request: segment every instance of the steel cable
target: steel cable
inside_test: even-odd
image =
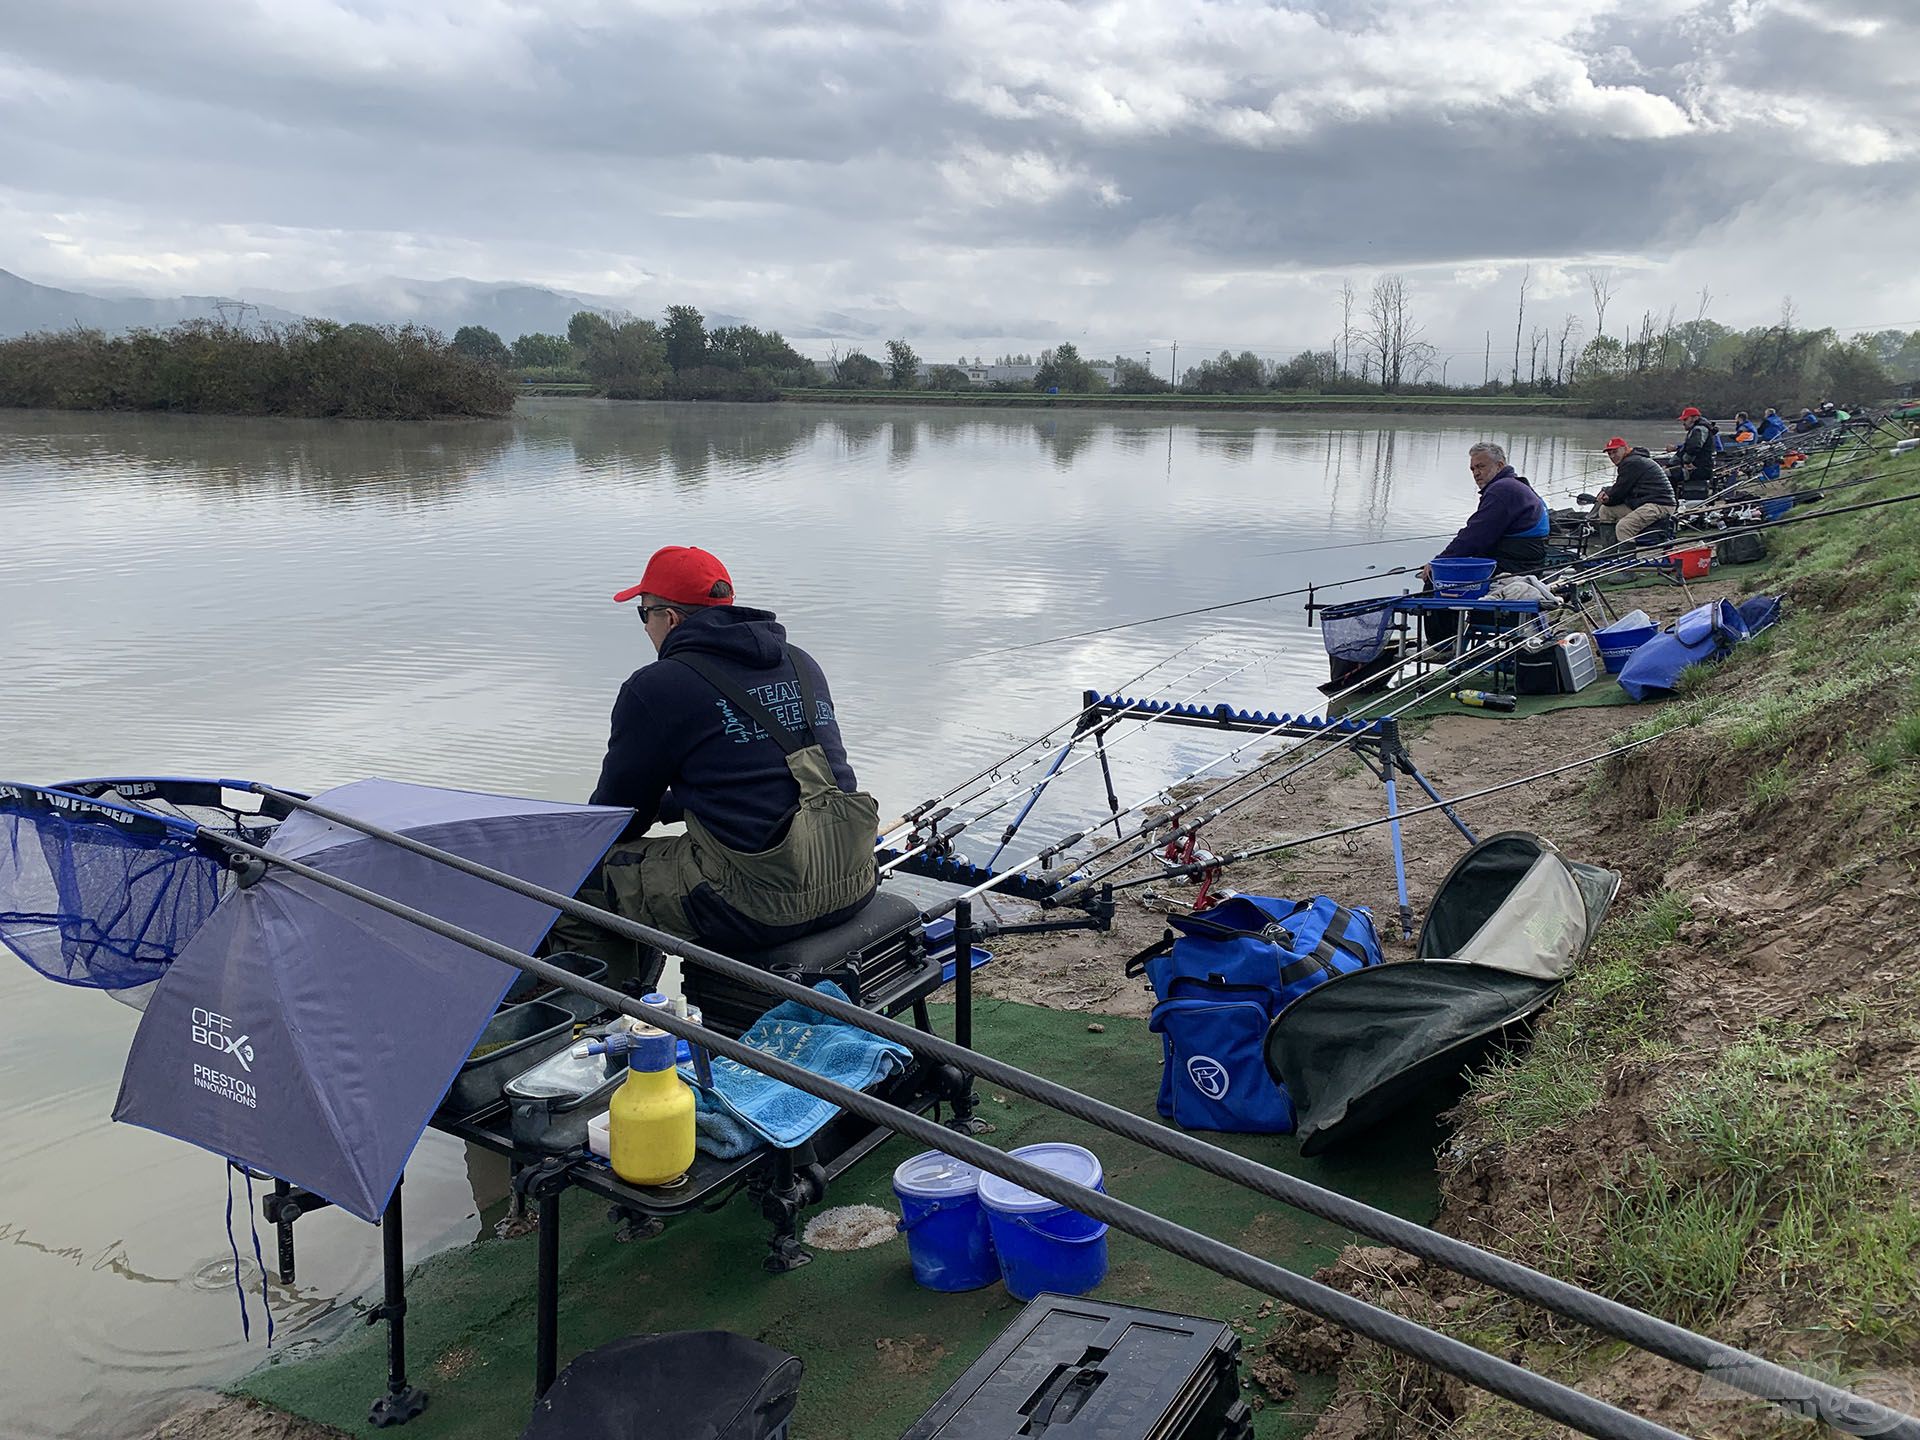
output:
[[[201,832],[225,849],[276,866],[610,1008],[633,1017],[1005,1179],[1256,1290],[1328,1320],[1600,1440],[1685,1440],[1673,1431],[1109,1195],[1079,1185],[912,1112],[825,1079],[790,1062],[662,1010],[640,1006],[634,998],[306,864],[215,832]],[[806,990],[807,1003],[820,1010],[821,995]]]
[[[1284,1203],[1405,1251],[1700,1372],[1751,1395],[1818,1417],[1847,1434],[1920,1440],[1920,1422],[1757,1356],[1735,1349],[1502,1257],[1279,1171],[956,1044],[808,988],[690,941],[621,917],[316,802],[260,784],[235,784],[521,894],[632,940],[656,945],[739,983],[800,1003],[1088,1123]],[[543,964],[542,977],[579,989],[578,976]],[[242,852],[278,863],[288,863],[258,847],[245,846]],[[580,992],[598,998],[616,993],[593,986]]]

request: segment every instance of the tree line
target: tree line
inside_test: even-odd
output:
[[[116,336],[88,329],[47,332],[0,341],[0,406],[384,419],[503,415],[513,406],[515,386],[505,373],[456,349],[435,331],[415,326],[376,326],[311,319],[288,325],[241,326],[205,319],[185,321],[164,331],[143,329]]]
[[[454,333],[453,349],[504,374],[511,371],[523,380],[586,384],[610,398],[772,400],[785,388],[815,383],[814,363],[794,350],[779,333],[744,325],[708,328],[703,314],[693,305],[668,306],[659,322],[584,310],[572,315],[565,335],[525,334],[509,345],[499,335],[483,326],[464,326]]]

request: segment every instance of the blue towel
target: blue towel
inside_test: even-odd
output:
[[[696,1136],[698,1148],[722,1160],[741,1156],[764,1142],[789,1149],[807,1140],[839,1113],[838,1107],[729,1059],[713,1057],[713,1088],[699,1088],[689,1066],[679,1072],[696,1091]],[[852,1089],[862,1090],[903,1069],[911,1051],[795,1002],[784,1002],[758,1019],[742,1037],[742,1043]],[[844,1002],[846,993],[824,980],[813,988]]]

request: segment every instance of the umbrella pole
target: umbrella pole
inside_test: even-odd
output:
[[[428,1393],[407,1383],[405,1349],[405,1264],[401,1180],[396,1186],[381,1219],[385,1286],[382,1303],[368,1312],[367,1323],[387,1322],[389,1370],[387,1393],[371,1405],[369,1423],[380,1428],[404,1424],[418,1416],[427,1407]]]

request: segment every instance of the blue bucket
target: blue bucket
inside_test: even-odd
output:
[[[979,1175],[979,1198],[985,1210],[1006,1288],[1013,1297],[1026,1302],[1043,1291],[1082,1296],[1097,1287],[1107,1275],[1107,1225],[989,1173]],[[1099,1159],[1086,1148],[1066,1143],[1046,1143],[1017,1148],[1008,1153],[1078,1184],[1105,1194],[1103,1170]]]
[[[1486,594],[1497,563],[1496,559],[1475,557],[1435,557],[1429,564],[1434,593],[1439,596],[1454,598],[1480,598]]]
[[[937,1151],[927,1151],[902,1162],[894,1171],[893,1188],[904,1217],[896,1227],[907,1236],[913,1276],[917,1284],[936,1291],[957,1292],[982,1288],[1001,1277],[987,1220],[978,1199],[977,1184],[981,1174],[973,1167]]]

